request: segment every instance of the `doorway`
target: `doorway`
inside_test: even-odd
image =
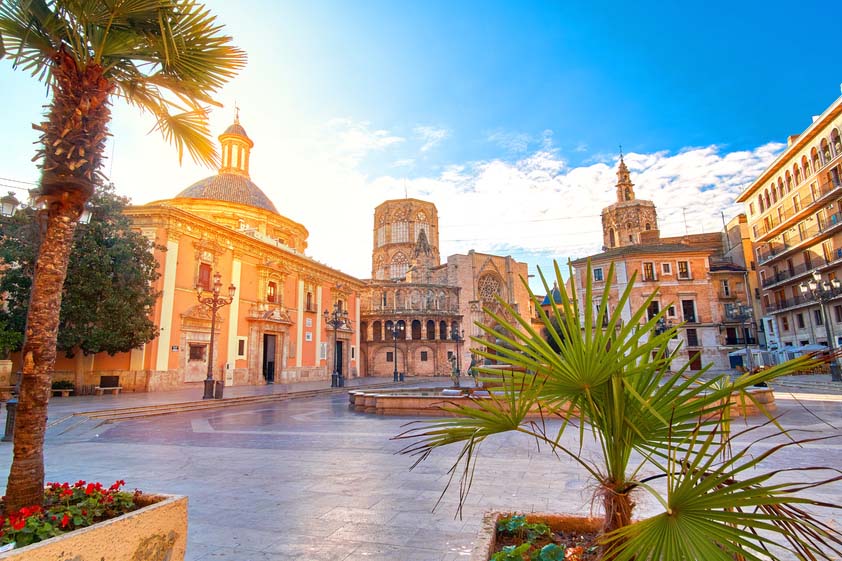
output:
[[[276,335],[264,334],[263,339],[263,366],[262,370],[264,379],[268,385],[274,383],[275,373],[276,341]]]
[[[343,341],[337,340],[335,343],[334,368],[336,373],[340,375],[344,375],[343,368],[343,361],[344,357],[343,352]]]

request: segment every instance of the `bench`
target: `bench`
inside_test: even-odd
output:
[[[100,384],[94,388],[96,395],[102,395],[106,392],[110,392],[115,395],[119,394],[122,388],[119,384],[119,376],[100,376]]]
[[[72,392],[73,394],[74,390],[75,389],[52,389],[52,395],[54,396],[69,397]]]

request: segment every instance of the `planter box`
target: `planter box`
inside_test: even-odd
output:
[[[469,561],[488,561],[495,549],[496,543],[496,527],[499,519],[512,514],[524,514],[528,523],[542,522],[546,524],[553,530],[570,530],[578,532],[597,532],[602,529],[603,519],[559,514],[531,513],[514,513],[490,512],[485,514]]]
[[[1,561],[183,561],[186,549],[187,529],[187,497],[172,495],[142,495],[139,501],[142,508],[122,516],[18,549],[0,555]]]

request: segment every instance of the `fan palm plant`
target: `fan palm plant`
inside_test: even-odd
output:
[[[50,380],[56,354],[56,340],[62,291],[72,241],[78,219],[97,182],[102,181],[101,166],[111,116],[110,103],[117,97],[153,116],[163,137],[177,147],[180,161],[186,150],[195,161],[211,165],[218,159],[208,127],[206,106],[215,104],[212,95],[245,65],[245,53],[230,44],[230,38],[221,33],[222,28],[204,6],[188,0],[6,0],[0,3],[0,55],[48,86],[53,94],[43,122],[34,126],[41,134],[37,156],[42,172],[38,196],[46,211],[46,222],[33,281],[23,350],[23,373],[14,442],[14,454],[4,504],[7,511],[42,502],[44,481],[43,447]]]
[[[479,446],[487,437],[509,431],[520,432],[572,459],[596,481],[596,495],[603,512],[601,556],[614,561],[756,560],[774,558],[774,545],[785,544],[802,559],[828,559],[839,554],[840,537],[834,529],[813,516],[816,508],[837,506],[801,496],[799,492],[841,479],[834,469],[809,482],[792,481],[802,469],[764,470],[763,461],[782,449],[800,444],[794,440],[770,447],[758,443],[769,435],[752,439],[756,427],[731,434],[730,399],[735,392],[750,399],[749,387],[815,364],[816,360],[807,356],[760,372],[744,374],[732,381],[705,376],[705,371],[669,370],[675,353],[667,349],[678,328],[657,329],[664,312],[647,318],[647,309],[657,293],[650,295],[624,322],[620,314],[629,307],[634,277],[608,309],[614,271],[610,268],[602,294],[596,294],[588,281],[581,308],[575,295],[561,294],[561,303],[537,311],[547,338],[510,307],[506,308],[511,321],[492,313],[498,328],[479,326],[497,338],[482,355],[503,358],[515,367],[489,399],[463,406],[452,404],[445,407],[455,417],[421,423],[396,438],[411,440],[402,452],[419,456],[416,465],[439,447],[457,443],[463,446],[450,475],[460,477],[460,508],[471,485]],[[650,493],[664,509],[650,518],[634,520],[635,494]],[[594,461],[583,456],[581,446],[587,439],[596,443],[599,451]],[[576,431],[580,445],[568,446],[562,438],[568,431]],[[771,416],[767,423],[778,435],[783,429]],[[556,280],[561,287],[563,278],[556,263]],[[558,428],[545,422],[552,418],[560,419]],[[540,421],[526,416],[540,410]],[[593,278],[588,264],[587,279]]]

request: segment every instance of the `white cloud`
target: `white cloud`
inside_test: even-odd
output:
[[[499,130],[491,133],[487,136],[487,140],[493,143],[511,153],[518,154],[526,152],[531,141],[531,136],[526,133],[512,132]]]
[[[413,129],[414,133],[423,143],[420,149],[421,152],[426,152],[428,151],[448,137],[450,133],[447,129],[438,127],[428,126],[418,126]]]

